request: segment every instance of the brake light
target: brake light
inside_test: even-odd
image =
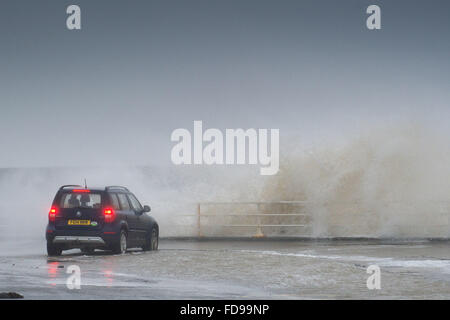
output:
[[[115,217],[115,213],[113,209],[109,208],[105,208],[107,209],[104,209],[103,213],[105,220],[105,222],[110,222],[114,221]]]
[[[56,220],[56,216],[58,212],[58,211],[57,207],[53,206],[53,208],[52,206],[49,212],[49,220],[50,222],[54,222]]]
[[[73,189],[72,192],[77,193],[90,193],[90,190],[88,189]]]

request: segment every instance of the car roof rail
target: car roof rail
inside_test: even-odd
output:
[[[84,187],[80,185],[76,185],[72,184],[74,185],[64,185],[60,187],[58,191],[60,191],[65,188],[68,187]]]
[[[105,189],[106,191],[112,189],[121,189],[125,191],[129,192],[129,189],[125,187],[121,186],[106,186]]]

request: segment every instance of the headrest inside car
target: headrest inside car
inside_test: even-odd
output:
[[[90,196],[88,194],[85,194],[81,195],[80,201],[83,203],[91,202],[90,201]]]

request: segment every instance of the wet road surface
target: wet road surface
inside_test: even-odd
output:
[[[23,295],[27,299],[328,299],[450,299],[450,243],[439,241],[400,241],[393,242],[363,241],[214,241],[160,240],[160,250],[153,252],[131,251],[123,255],[113,255],[98,250],[94,255],[82,255],[79,250],[66,251],[61,257],[48,258],[45,252],[45,241],[27,241],[13,245],[16,249],[12,251],[7,242],[0,244],[0,292],[14,291]],[[368,265],[378,265],[381,271],[381,290],[368,290],[366,283],[370,275],[366,272]],[[65,283],[70,276],[67,272],[71,264],[80,267],[80,289],[69,289]]]

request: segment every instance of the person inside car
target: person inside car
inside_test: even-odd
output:
[[[68,203],[70,208],[75,208],[80,206],[80,202],[77,197],[77,194],[71,194],[70,199],[69,197]]]
[[[89,207],[88,203],[89,204],[91,200],[91,199],[89,195],[90,194],[84,194],[82,195],[81,196],[81,200],[80,198],[81,206],[82,207]]]

